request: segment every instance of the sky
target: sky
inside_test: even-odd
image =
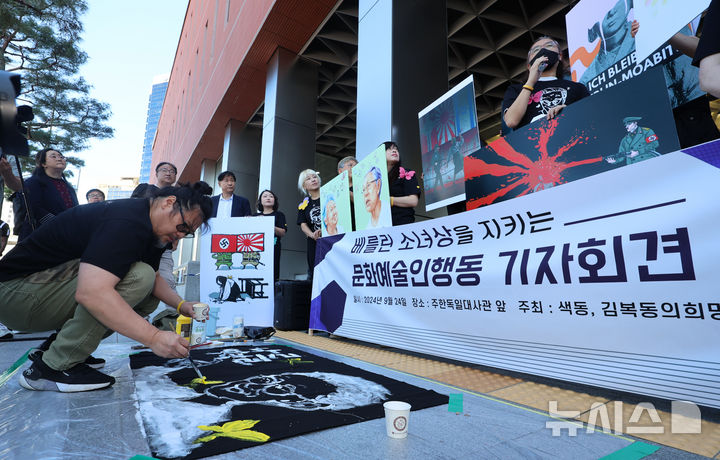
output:
[[[78,198],[81,204],[85,204],[85,192],[99,184],[119,182],[120,177],[139,176],[148,104],[153,78],[157,75],[170,74],[188,2],[184,0],[125,0],[118,2],[103,0],[88,0],[88,10],[82,18],[84,29],[80,46],[88,55],[88,60],[79,73],[93,86],[90,95],[100,101],[110,104],[112,115],[107,123],[115,129],[114,138],[99,140],[94,138],[90,143],[90,148],[75,155],[85,160],[86,165],[69,180],[78,187]]]

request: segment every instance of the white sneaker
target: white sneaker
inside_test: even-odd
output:
[[[3,339],[8,340],[13,338],[13,334],[12,333],[7,327],[0,323],[0,339]]]

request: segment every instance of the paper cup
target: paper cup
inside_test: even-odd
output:
[[[393,438],[405,438],[407,435],[408,424],[411,405],[407,403],[398,401],[389,401],[384,403],[386,426],[387,435]]]
[[[209,316],[209,308],[208,304],[202,303],[195,303],[193,307],[195,317],[194,320],[197,321],[204,322],[208,320]]]

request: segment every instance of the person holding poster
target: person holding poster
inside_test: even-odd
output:
[[[533,43],[528,53],[528,76],[525,85],[513,84],[506,90],[502,105],[502,114],[504,122],[509,128],[514,129],[521,127],[541,118],[551,119],[558,115],[564,107],[589,95],[588,89],[582,84],[563,79],[564,69],[561,58],[561,52],[558,42],[548,37],[542,37]]]
[[[311,169],[306,169],[301,172],[298,179],[298,188],[301,193],[306,195],[304,199],[298,206],[298,210],[297,223],[302,231],[307,237],[308,280],[312,280],[315,262],[316,240],[322,236],[321,227],[320,189],[321,183],[319,173]]]
[[[384,144],[386,151],[386,158],[388,174],[392,221],[393,226],[402,225],[415,222],[415,213],[414,209],[418,204],[421,191],[415,171],[405,169],[401,166],[399,150],[397,144],[391,141],[386,141]]]
[[[284,213],[278,211],[279,203],[276,195],[271,190],[267,189],[261,192],[256,205],[258,211],[254,216],[263,216],[274,217],[274,282],[279,280],[280,259],[281,247],[281,239],[285,234],[287,230],[287,225]]]

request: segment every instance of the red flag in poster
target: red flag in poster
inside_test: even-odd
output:
[[[237,252],[260,252],[264,251],[264,233],[250,233],[248,234],[243,234],[237,235]]]
[[[238,240],[237,235],[217,234],[212,234],[211,237],[211,252],[216,253],[233,253],[237,252],[237,244]]]

